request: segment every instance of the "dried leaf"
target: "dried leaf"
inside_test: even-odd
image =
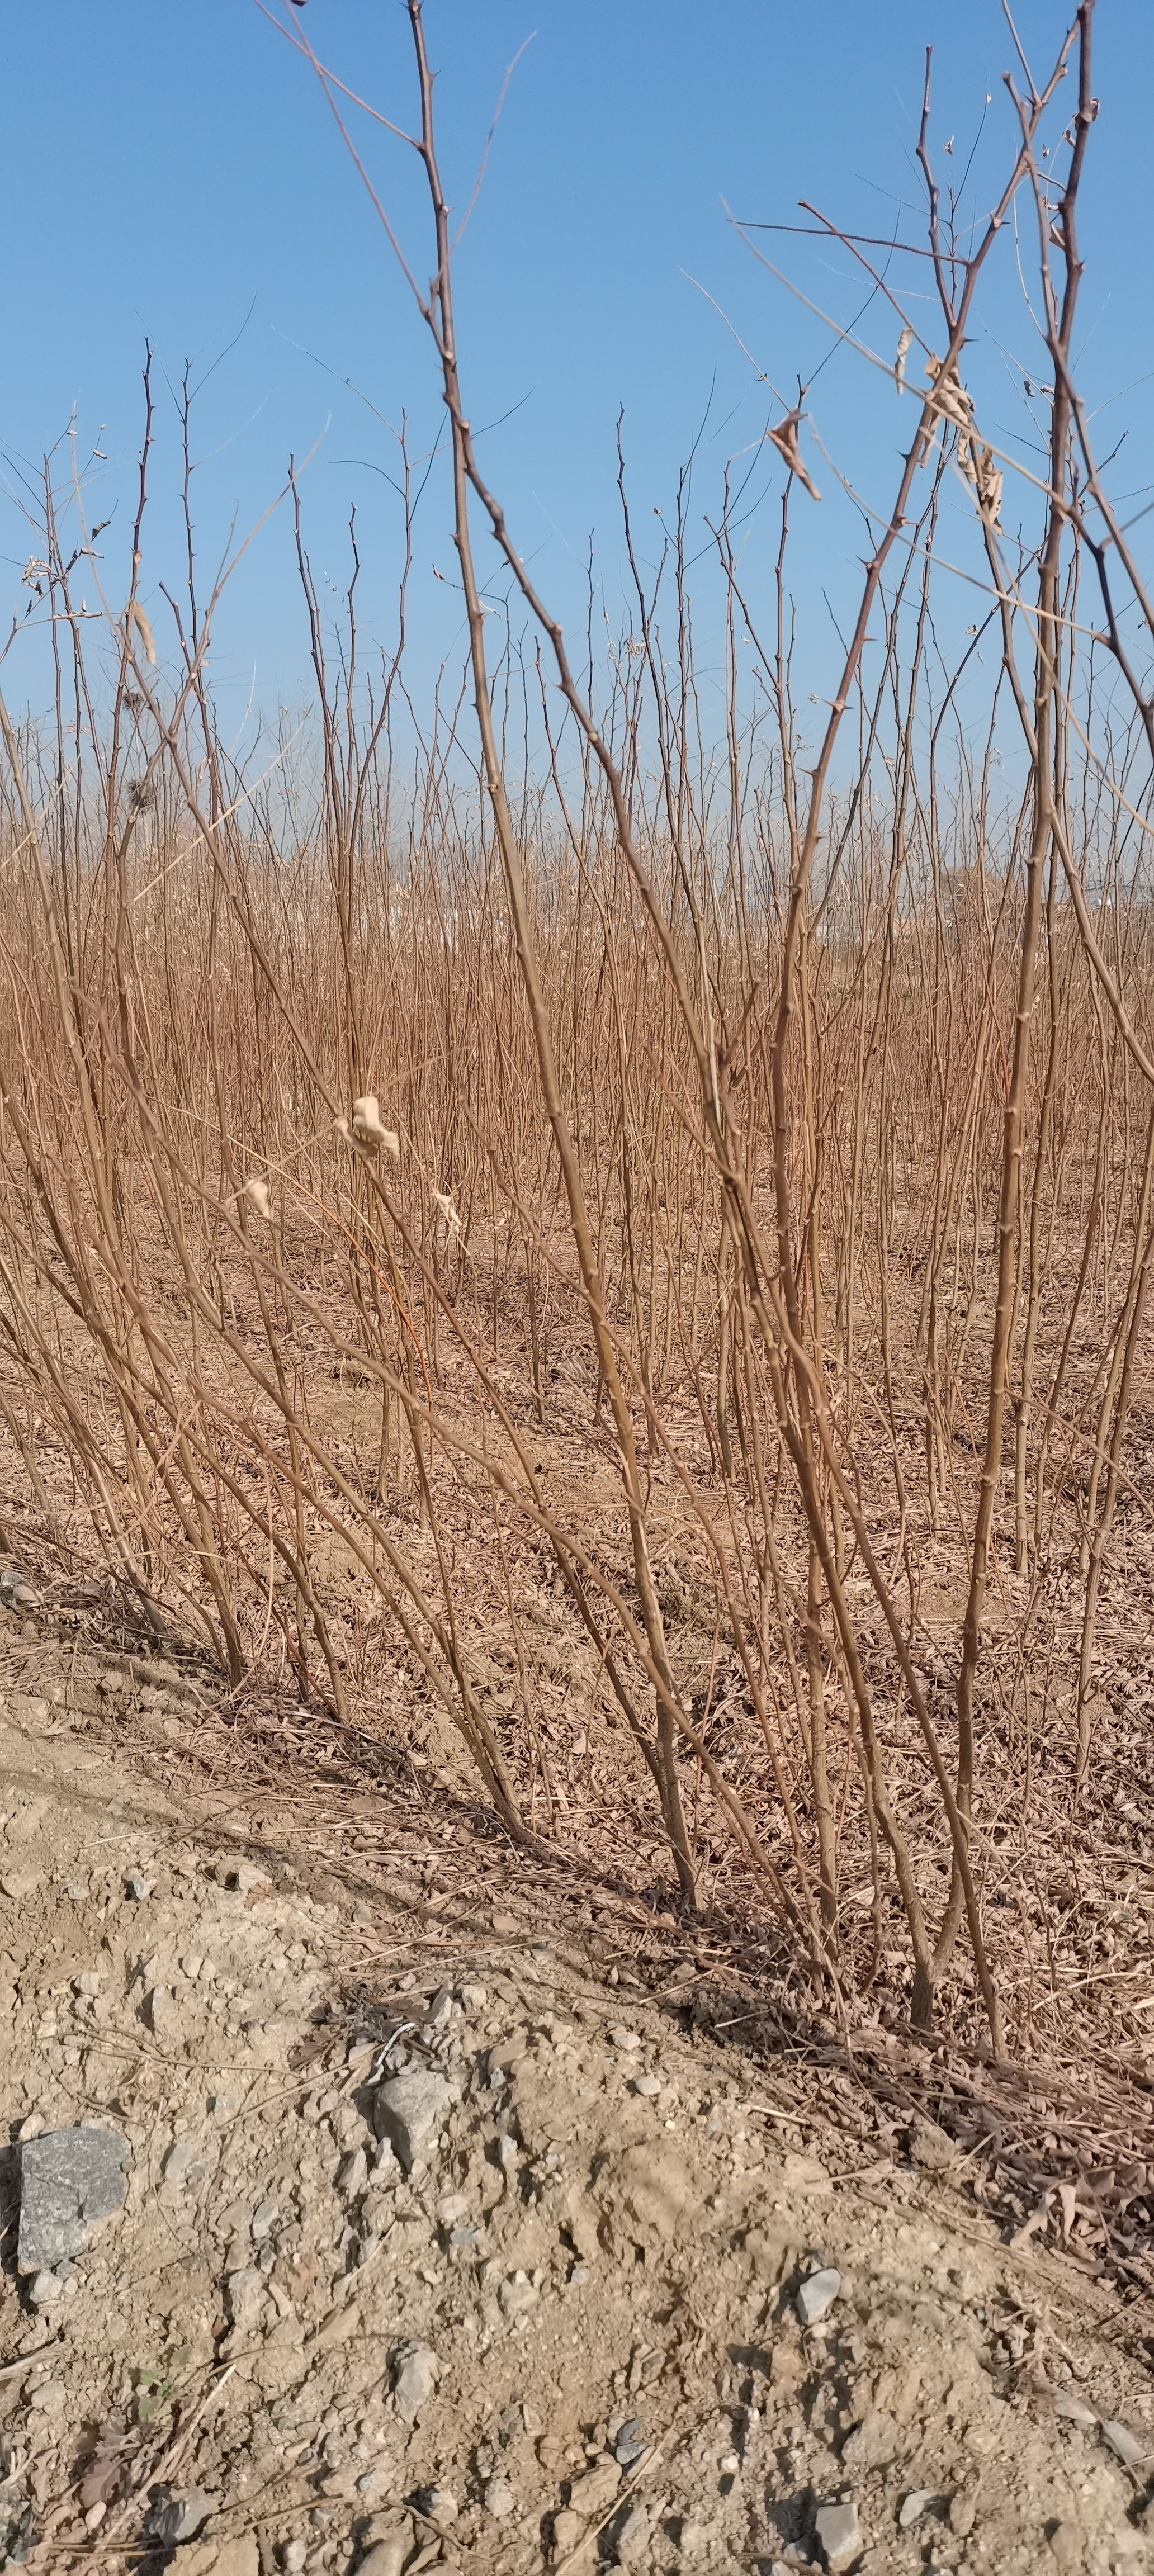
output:
[[[783,457],[792,475],[796,476],[815,500],[820,500],[821,496],[812,481],[801,457],[798,434],[798,429],[802,414],[800,407],[786,415],[767,435]]]

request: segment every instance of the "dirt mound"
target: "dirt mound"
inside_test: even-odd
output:
[[[820,2073],[805,2117],[764,2104],[752,2069],[677,2028],[648,1997],[603,1986],[550,1943],[441,1933],[434,1963],[416,1964],[400,1912],[313,1868],[285,1837],[270,1849],[242,1797],[213,1795],[182,1755],[171,1677],[161,1783],[92,1723],[93,1692],[64,1657],[45,1656],[43,1693],[10,1693],[0,1727],[0,2020],[9,2142],[3,2161],[0,2561],[75,2552],[209,2576],[466,2566],[481,2576],[617,2566],[645,2571],[807,2568],[1135,2571],[1154,2564],[1154,2390],[1117,2338],[1109,2298],[1057,2257],[1003,2245],[992,2222],[959,2196],[956,2152],[925,2125],[907,2163],[865,2158],[823,2122]],[[69,2253],[18,2234],[25,2143],[91,2128],[125,2140],[124,2205],[112,2189]]]

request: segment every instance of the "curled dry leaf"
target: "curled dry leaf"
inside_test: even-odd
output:
[[[137,601],[134,597],[129,604],[129,618],[130,628],[134,624],[139,633],[148,664],[155,667],[157,657],[150,622]]]
[[[250,1204],[266,1222],[272,1222],[273,1210],[268,1183],[262,1176],[252,1176],[244,1185],[243,1195]]]
[[[397,1133],[387,1128],[381,1117],[377,1095],[365,1094],[354,1101],[351,1126],[352,1138],[364,1151],[375,1154],[383,1150],[395,1157],[399,1157],[400,1147]],[[348,1132],[345,1122],[338,1119],[337,1126],[343,1132]]]
[[[802,413],[799,407],[786,415],[767,435],[784,459],[791,473],[796,476],[815,500],[820,500],[821,495],[813,483],[801,456],[798,432]]]

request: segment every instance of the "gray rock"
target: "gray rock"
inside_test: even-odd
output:
[[[1058,2385],[1051,2389],[1051,2402],[1056,2416],[1087,2430],[1095,2428],[1100,2420],[1093,2406],[1078,2393]]]
[[[441,2371],[437,2358],[429,2346],[418,2342],[400,2345],[393,2357],[394,2381],[394,2400],[398,2414],[404,2422],[412,2424],[433,2395]]]
[[[1144,2457],[1144,2446],[1128,2425],[1118,2419],[1107,2419],[1102,2421],[1100,2429],[1102,2438],[1118,2460],[1127,2468],[1134,2468]]]
[[[852,2500],[820,2505],[815,2516],[815,2532],[826,2566],[833,2576],[840,2576],[840,2571],[848,2570],[864,2547],[856,2507]]]
[[[32,2275],[55,2268],[86,2249],[93,2224],[122,2208],[126,2188],[124,2169],[129,2157],[128,2141],[118,2132],[86,2124],[51,2132],[26,2142],[20,2154],[20,2213],[16,2264],[21,2274]]]
[[[268,2197],[260,2201],[254,2209],[250,2223],[250,2231],[253,2242],[260,2245],[266,2242],[276,2226],[279,2214],[277,2204]]]
[[[216,2508],[218,2500],[195,2487],[182,2495],[162,2487],[155,2491],[144,2525],[144,2536],[165,2549],[193,2539]]]
[[[41,2270],[34,2275],[29,2285],[29,2300],[36,2309],[52,2306],[65,2295],[66,2282],[51,2270]]]
[[[125,1879],[125,1893],[134,1902],[145,1902],[151,1893],[150,1884],[140,1871],[132,1871]]]
[[[935,2501],[936,2490],[913,2490],[903,2499],[898,2516],[899,2528],[904,2531],[911,2528],[921,2520],[930,2504]]]
[[[631,2417],[619,2427],[613,2444],[614,2456],[619,2465],[626,2470],[635,2466],[645,2455],[647,2445],[639,2438],[640,2428],[638,2418]]]
[[[796,2299],[797,2311],[802,2324],[810,2326],[824,2316],[839,2294],[841,2287],[841,2275],[835,2268],[824,2268],[810,2274],[800,2285]]]
[[[517,2500],[514,2491],[507,2480],[498,2475],[490,2479],[484,2491],[483,2502],[485,2511],[495,2519],[504,2519],[515,2512]]]
[[[425,2068],[412,2068],[379,2087],[374,2102],[374,2124],[377,2136],[390,2144],[407,2172],[426,2146],[433,2141],[445,2117],[451,2100],[451,2089],[445,2078]]]

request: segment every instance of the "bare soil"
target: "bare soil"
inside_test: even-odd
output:
[[[500,2576],[617,2565],[648,2571],[803,2568],[1131,2571],[1154,2565],[1152,2321],[1131,2277],[1037,2240],[1044,2197],[1022,2224],[912,2084],[865,2082],[832,2033],[743,2043],[740,1959],[719,1937],[649,1918],[632,1894],[523,1860],[447,1792],[379,1749],[370,1780],[332,1730],[240,1766],[234,1712],[189,1669],[9,1617],[0,1647],[0,2014],[4,2091],[0,2546],[33,2564],[174,2564],[180,2576],[352,2570],[374,2549],[373,2576],[445,2564]],[[15,2268],[21,2139],[84,2121],[118,2129],[130,2145],[127,2198],[39,2306]],[[410,2172],[376,2137],[379,2087],[408,2065],[442,2073],[448,2101]],[[815,2264],[842,2276],[824,2317],[803,2327],[797,2294]],[[842,2558],[825,2507],[853,2505],[857,2544]]]

